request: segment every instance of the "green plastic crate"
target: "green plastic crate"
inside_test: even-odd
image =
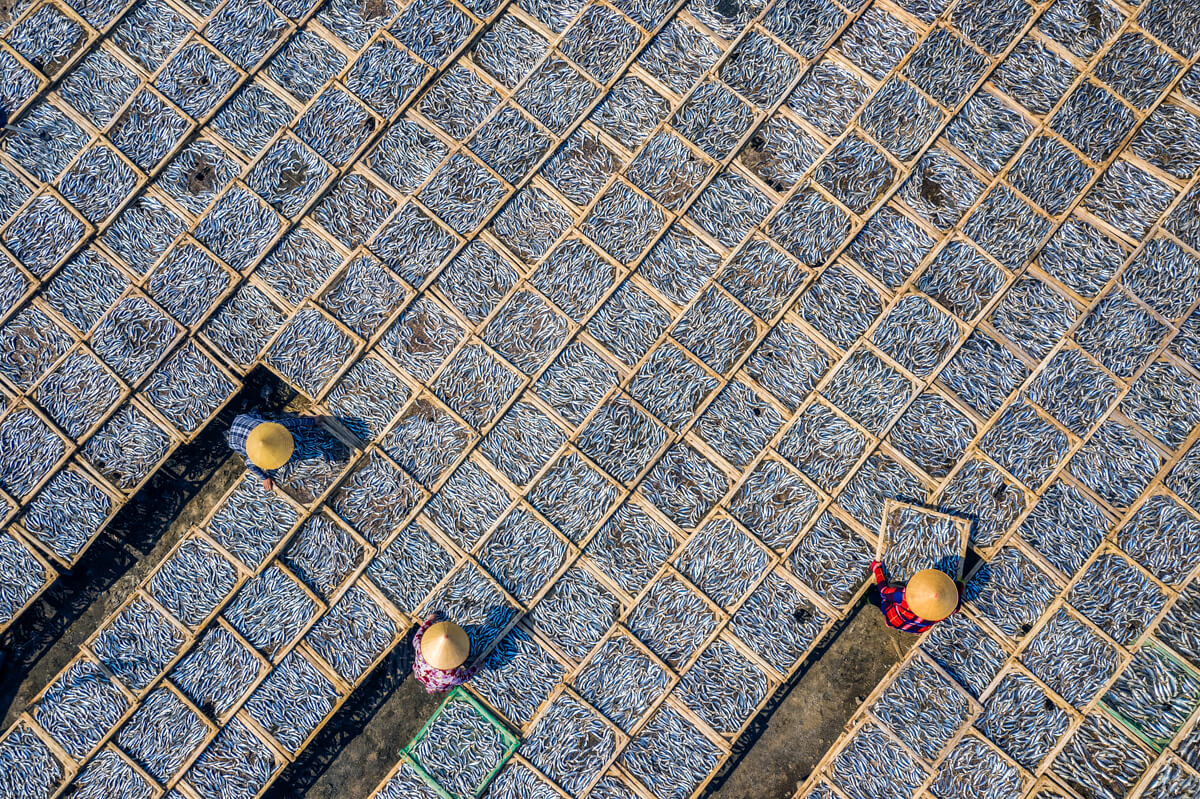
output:
[[[451,692],[402,752],[422,778],[444,799],[474,799],[480,796],[519,746],[520,740],[480,702],[460,685]],[[484,750],[476,759],[464,757],[463,741],[453,737],[458,730],[466,727],[468,718],[474,723],[481,723],[494,737],[494,762],[490,762]],[[448,740],[446,747],[439,747],[432,736],[445,736]],[[467,765],[467,769],[453,768],[460,763]]]

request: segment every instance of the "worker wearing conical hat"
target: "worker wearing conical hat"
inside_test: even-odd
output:
[[[245,457],[247,469],[261,478],[264,490],[270,490],[274,484],[275,472],[290,461],[295,451],[295,442],[298,436],[302,436],[324,417],[318,416],[288,417],[275,422],[254,414],[237,415],[231,424],[227,437],[229,445],[232,449]]]
[[[479,666],[464,666],[470,654],[470,643],[468,635],[459,625],[447,620],[438,621],[436,615],[428,618],[420,627],[414,637],[415,656],[413,666],[413,674],[425,687],[428,693],[444,692],[464,683],[477,673]]]
[[[905,585],[889,585],[882,562],[872,561],[871,568],[876,583],[869,592],[869,601],[882,609],[888,625],[906,632],[921,633],[940,621],[957,612],[961,604],[962,584],[953,580],[944,572],[938,569],[926,569],[916,572]]]

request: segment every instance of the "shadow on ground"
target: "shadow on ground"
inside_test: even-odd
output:
[[[192,443],[179,448],[122,509],[85,553],[77,567],[67,572],[0,637],[0,713],[4,714],[0,729],[7,729],[34,696],[67,664],[90,634],[111,614],[189,528],[199,522],[244,470],[242,460],[231,456],[224,436],[234,415],[252,408],[275,413],[289,404],[297,396],[264,369],[257,369],[245,378],[243,389]]]
[[[918,637],[887,628],[878,609],[862,604],[807,661],[789,685],[774,698],[742,737],[729,764],[714,780],[704,797],[708,799],[789,799],[832,744],[861,703],[892,665],[900,661]],[[411,630],[408,639],[397,647],[350,698],[296,762],[288,766],[264,799],[351,799],[368,796],[399,760],[399,753],[436,709],[444,695],[429,695],[411,675]]]
[[[446,694],[428,694],[411,673],[413,652],[412,639],[415,628],[393,650],[329,721],[301,756],[285,770],[265,795],[263,799],[357,799],[368,796],[399,760],[401,748],[413,738],[444,698]]]
[[[0,640],[0,710],[5,716],[0,729],[8,728],[34,695],[62,669],[86,639],[165,555],[184,533],[204,517],[244,470],[241,458],[232,457],[223,438],[233,415],[251,409],[271,412],[304,410],[294,394],[261,368],[246,376],[244,389],[193,443],[179,449],[98,538],[75,569],[65,574]],[[917,639],[886,627],[878,610],[864,605],[843,622],[760,714],[739,741],[731,759],[705,792],[706,799],[788,799],[821,759],[864,698]],[[382,661],[295,762],[289,765],[265,795],[267,799],[341,799],[368,796],[399,759],[399,753],[435,710],[444,695],[430,694],[411,675],[411,633]]]
[[[703,796],[707,799],[789,799],[820,761],[866,696],[873,690],[884,675],[914,645],[918,637],[889,628],[877,608],[861,603],[856,611],[836,629],[806,661],[792,681],[775,696],[740,739],[727,766],[718,773]]]

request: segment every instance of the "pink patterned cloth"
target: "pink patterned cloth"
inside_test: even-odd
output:
[[[413,667],[414,676],[425,686],[427,693],[445,692],[456,686],[463,684],[478,672],[479,666],[461,666],[446,670],[436,668],[427,663],[421,652],[421,641],[424,633],[436,620],[432,617],[423,623],[416,633],[413,641],[415,652]]]

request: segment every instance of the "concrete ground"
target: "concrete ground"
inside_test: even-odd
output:
[[[86,639],[163,557],[190,527],[200,522],[243,471],[241,460],[231,456],[222,438],[233,415],[249,407],[303,410],[293,395],[279,392],[277,382],[251,374],[243,392],[195,442],[179,450],[97,540],[76,569],[62,577],[0,640],[4,661],[0,669],[0,730],[10,726],[32,697],[62,669]],[[863,699],[917,639],[886,627],[878,610],[864,605],[840,626],[753,723],[724,770],[713,780],[706,795],[710,799],[787,799],[814,768]],[[399,645],[350,698],[296,762],[289,765],[267,794],[268,799],[357,799],[369,795],[396,762],[400,751],[436,709],[442,697],[428,694],[411,675],[411,641]]]
[[[914,645],[918,637],[887,627],[879,610],[864,603],[832,636],[793,679],[792,684],[781,691],[739,742],[743,749],[714,780],[706,796],[715,799],[789,799],[817,765],[860,704],[892,666]]]

